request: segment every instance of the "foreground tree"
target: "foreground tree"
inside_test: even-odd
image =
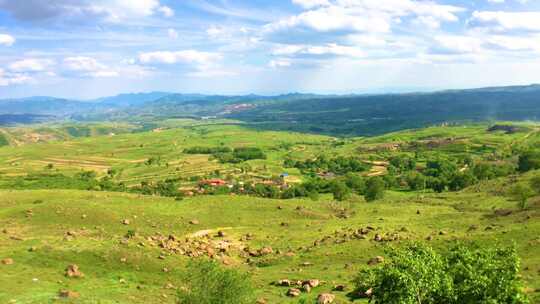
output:
[[[362,270],[355,281],[358,292],[371,294],[371,302],[378,304],[436,304],[440,303],[453,304],[502,303],[523,304],[530,303],[522,290],[518,274],[519,268],[519,259],[514,248],[481,248],[475,245],[468,246],[462,245],[456,245],[446,252],[440,253],[423,244],[414,244],[402,249],[386,251],[391,260],[376,267]]]
[[[254,290],[248,276],[232,269],[221,268],[216,262],[203,260],[204,261],[191,261],[188,265],[185,274],[184,281],[186,285],[179,289],[177,303],[182,304],[250,304],[254,303]]]

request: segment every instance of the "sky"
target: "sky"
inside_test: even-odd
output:
[[[51,96],[85,99],[130,92],[161,91],[213,94],[277,94],[293,92],[329,93],[336,94],[396,91],[410,91],[540,83],[540,0],[313,0],[0,0],[0,98],[31,96]]]

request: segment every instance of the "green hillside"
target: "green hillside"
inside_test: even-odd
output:
[[[531,154],[540,147],[540,134],[536,124],[475,124],[418,129],[365,138],[340,138],[291,132],[257,131],[245,126],[217,122],[202,124],[198,121],[172,120],[149,132],[110,134],[91,132],[89,137],[74,138],[70,136],[58,140],[0,148],[0,259],[11,263],[0,264],[0,303],[47,303],[55,301],[63,289],[80,295],[66,301],[76,303],[175,303],[177,291],[183,287],[187,261],[210,256],[224,267],[248,273],[256,288],[256,298],[273,303],[313,303],[319,293],[329,292],[337,296],[335,303],[347,303],[354,286],[352,279],[375,256],[386,256],[385,250],[393,246],[400,248],[412,241],[423,242],[443,252],[457,242],[475,242],[484,247],[502,247],[515,245],[521,261],[520,272],[526,292],[532,303],[540,300],[540,250],[538,245],[540,230],[540,195],[531,193],[523,207],[512,192],[516,185],[530,185],[540,173],[535,169],[519,172],[519,168]],[[320,279],[321,285],[295,299],[287,296],[288,288],[272,284],[282,279],[295,280]],[[377,179],[383,181],[384,196],[368,203],[369,192],[363,185]],[[66,277],[66,267],[75,264],[84,275],[80,278]],[[227,186],[208,186],[206,180],[222,180]],[[52,125],[51,129],[66,135],[66,128]],[[344,285],[343,291],[333,290],[336,285]],[[472,178],[456,185],[465,175]],[[90,126],[80,125],[80,131]]]

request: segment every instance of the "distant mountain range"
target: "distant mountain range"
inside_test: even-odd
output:
[[[425,93],[352,95],[347,96],[304,94],[297,93],[274,96],[248,95],[236,96],[189,94],[158,92],[126,94],[84,101],[47,97],[35,97],[0,100],[0,124],[13,123],[26,123],[44,119],[49,120],[68,119],[81,121],[118,120],[143,121],[159,120],[174,117],[190,117],[197,118],[214,117],[240,120],[254,127],[268,129],[291,130],[342,135],[370,135],[407,128],[421,127],[426,125],[444,123],[490,120],[537,120],[540,116],[540,85],[497,87],[463,90],[453,90]],[[9,121],[1,118],[10,117]]]

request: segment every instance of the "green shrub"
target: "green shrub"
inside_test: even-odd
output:
[[[529,151],[524,153],[519,156],[518,165],[518,170],[521,172],[525,172],[536,169],[540,169],[540,152],[536,151]]]
[[[385,185],[385,184],[384,180],[379,177],[373,177],[369,179],[368,180],[366,184],[365,199],[365,200],[369,202],[381,199],[384,197]]]
[[[429,304],[472,304],[483,303],[487,304],[504,303],[522,304],[529,303],[522,290],[518,274],[519,268],[519,259],[514,248],[487,248],[474,245],[467,246],[460,244],[454,246],[444,253],[437,252],[425,244],[413,244],[401,249],[387,249],[389,261],[372,268],[363,269],[354,281],[358,292],[364,292],[372,288],[372,296],[371,301],[376,304],[416,304],[420,303]]]
[[[180,304],[250,304],[254,303],[254,290],[248,276],[232,269],[226,269],[219,266],[216,262],[204,260],[194,260],[189,263],[186,270],[184,281],[186,285],[179,289],[177,301]]]

